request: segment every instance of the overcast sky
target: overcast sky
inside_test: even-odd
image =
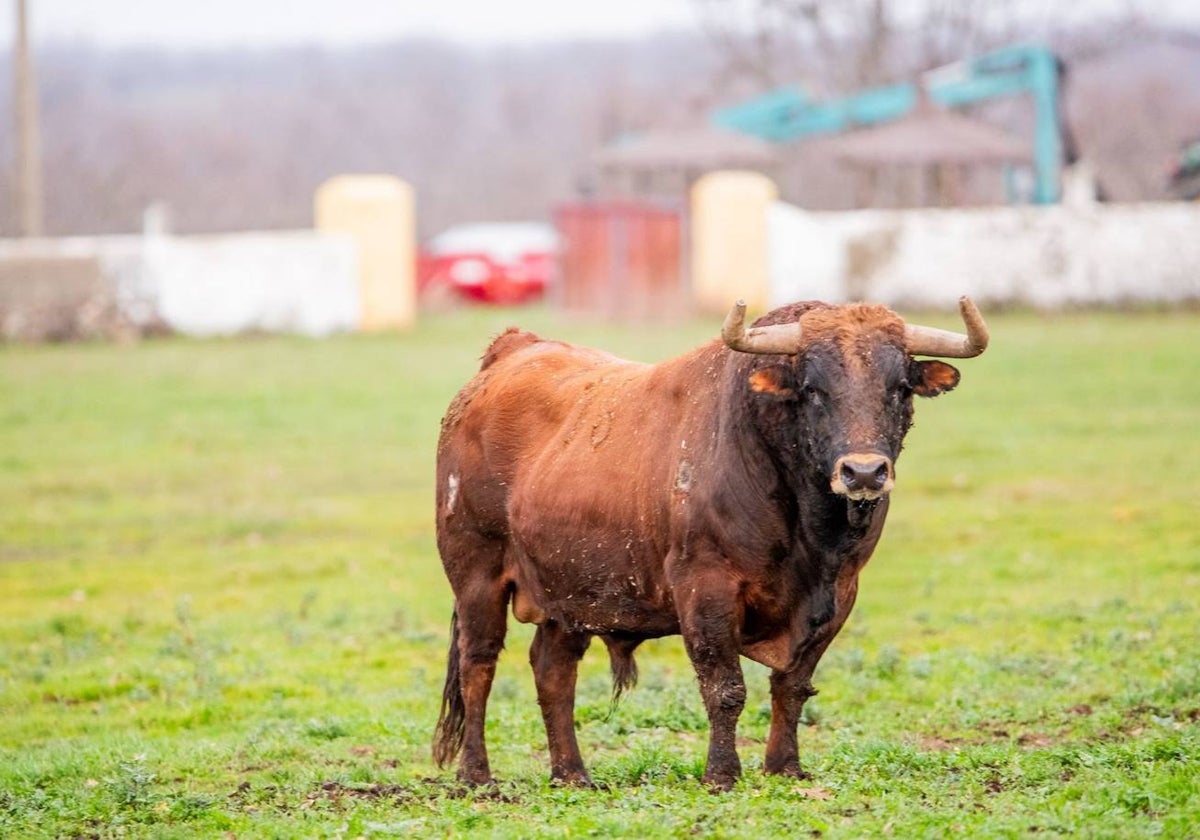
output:
[[[85,39],[105,45],[152,44],[187,46],[239,44],[257,45],[303,43],[341,44],[384,40],[413,35],[439,36],[473,43],[538,41],[577,36],[624,36],[696,25],[689,0],[476,0],[27,0],[32,10],[33,30],[37,39]],[[11,37],[13,11],[8,10],[3,25],[4,38]],[[16,0],[3,0],[11,8]]]
[[[177,47],[299,44],[303,43],[342,44],[386,40],[415,35],[430,35],[474,43],[509,43],[583,37],[607,37],[646,34],[663,29],[695,28],[696,16],[691,0],[28,0],[37,41],[87,41],[104,46],[151,45]],[[1132,7],[1160,19],[1200,26],[1200,0],[1041,0],[1026,4],[1035,17],[1050,10],[1080,18]],[[0,18],[0,40],[10,41],[16,0],[4,0],[5,12]]]

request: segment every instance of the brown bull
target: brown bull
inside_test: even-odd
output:
[[[933,397],[956,386],[960,373],[941,360],[916,361],[913,355],[975,356],[987,346],[987,327],[966,298],[961,303],[967,335],[911,326],[883,306],[801,303],[777,309],[746,330],[741,303],[729,314],[722,339],[653,367],[511,329],[491,343],[478,375],[455,397],[443,421],[437,464],[437,544],[456,599],[447,676],[434,747],[439,765],[462,753],[458,778],[473,784],[492,780],[484,739],[485,707],[505,635],[509,605],[518,620],[537,624],[530,653],[555,781],[589,784],[574,732],[576,665],[594,635],[609,647],[617,694],[637,678],[631,653],[644,639],[682,633],[711,725],[705,782],[728,789],[740,774],[734,729],[746,697],[739,655],[770,667],[772,713],[764,770],[801,777],[796,729],[817,662],[845,621],[856,598],[858,574],[870,557],[883,527],[901,445],[912,421],[913,395]]]

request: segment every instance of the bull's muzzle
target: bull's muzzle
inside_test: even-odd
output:
[[[890,492],[894,485],[894,471],[891,459],[874,453],[851,453],[840,458],[834,463],[831,487],[833,492],[857,501],[878,499]]]

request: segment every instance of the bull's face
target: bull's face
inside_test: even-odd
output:
[[[832,342],[815,342],[791,362],[764,366],[750,376],[750,386],[758,399],[788,403],[791,430],[778,430],[791,436],[804,461],[827,476],[831,492],[857,501],[878,499],[891,491],[895,478],[895,462],[913,419],[913,395],[932,397],[952,389],[959,381],[959,371],[945,362],[912,360],[901,346],[879,341],[866,358],[848,356]]]
[[[913,418],[913,396],[932,397],[953,389],[960,380],[959,370],[940,360],[914,360],[912,331],[893,312],[881,306],[857,306],[817,309],[803,313],[792,328],[797,342],[785,361],[762,360],[749,375],[749,384],[765,432],[782,451],[796,453],[807,469],[817,471],[832,493],[857,501],[877,500],[891,491],[895,480],[895,463]],[[986,331],[969,336],[978,344],[986,346]],[[768,351],[748,351],[777,353],[788,348],[770,343]],[[770,324],[757,330],[775,330]]]

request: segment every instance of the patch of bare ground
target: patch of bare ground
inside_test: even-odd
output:
[[[322,801],[340,804],[348,800],[388,800],[398,804],[410,802],[416,798],[412,790],[400,784],[382,784],[376,783],[357,785],[348,785],[333,781],[327,781],[320,784],[317,789],[311,792],[300,805],[300,809],[307,809]]]
[[[944,752],[953,751],[966,742],[962,739],[956,738],[949,739],[937,736],[929,735],[922,735],[919,739],[919,747],[924,751],[931,751]]]
[[[1014,741],[1020,746],[1030,748],[1041,748],[1050,746],[1064,739],[1065,731],[1053,733],[1033,731],[1023,731],[1013,735],[1014,724],[1004,722],[986,721],[976,726],[972,733],[963,735],[945,736],[928,734],[920,736],[918,743],[922,750],[943,752],[956,750],[962,747]]]
[[[1069,740],[1069,734],[1066,730],[1050,731],[1019,731],[1014,737],[1012,725],[993,722],[986,722],[977,728],[978,735],[950,739],[932,738],[933,749],[954,749],[960,746],[974,746],[992,743],[1013,742],[1024,748],[1033,749],[1045,748]],[[945,746],[935,746],[939,743]]]
[[[1152,722],[1157,724],[1170,723],[1178,728],[1200,722],[1200,708],[1173,709],[1165,710],[1139,704],[1125,711],[1122,725],[1111,730],[1086,734],[1074,733],[1067,727],[1036,727],[1037,722],[1023,723],[988,721],[977,725],[971,733],[962,735],[944,735],[926,734],[918,736],[918,747],[925,751],[946,752],[964,747],[1003,742],[1013,742],[1025,749],[1043,749],[1073,740],[1082,741],[1109,741],[1124,737],[1141,735]],[[1089,717],[1096,713],[1089,703],[1080,703],[1064,709],[1065,714],[1076,717]]]
[[[1021,733],[1017,738],[1017,743],[1021,746],[1027,748],[1039,749],[1052,746],[1067,739],[1063,737],[1066,733],[1061,732],[1052,734],[1044,733]]]

